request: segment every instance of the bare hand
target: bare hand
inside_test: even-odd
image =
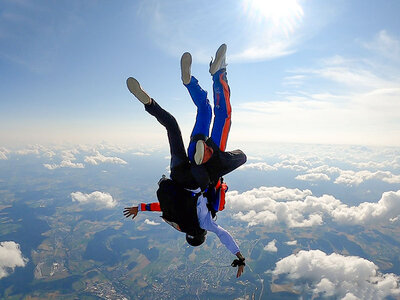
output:
[[[132,206],[134,207],[128,207],[124,209],[123,213],[126,218],[130,217],[131,215],[133,220],[134,219],[138,213],[138,207],[136,206]]]
[[[243,265],[239,265],[241,266],[238,266],[237,276],[235,277],[239,278],[242,274],[244,271],[244,267],[246,266]]]

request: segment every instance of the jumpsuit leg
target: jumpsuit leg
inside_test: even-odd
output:
[[[181,132],[178,124],[175,118],[168,112],[161,108],[157,102],[153,98],[150,105],[145,105],[145,110],[150,114],[154,116],[158,121],[161,124],[166,128],[169,142],[171,158],[170,166],[171,170],[181,164],[188,162],[188,158],[186,154]]]
[[[227,79],[226,74],[226,69],[222,69],[213,74],[213,85],[214,107],[214,121],[211,136],[212,140],[218,145],[221,151],[225,151],[228,137],[231,125],[231,113],[230,94],[230,90]]]
[[[207,97],[207,92],[202,89],[198,83],[198,81],[193,75],[189,84],[185,85],[188,90],[191,97],[193,101],[197,108],[196,121],[193,129],[191,134],[191,138],[198,134],[201,134],[207,137],[209,136],[210,125],[211,123],[212,111],[211,106]],[[193,161],[195,151],[196,143],[191,140],[188,149],[188,155],[190,160]]]

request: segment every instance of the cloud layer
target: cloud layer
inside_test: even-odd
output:
[[[262,187],[241,193],[234,191],[227,193],[227,206],[235,212],[233,216],[234,218],[248,223],[249,226],[258,225],[276,225],[280,224],[290,227],[306,227],[322,225],[325,220],[331,220],[340,224],[359,225],[376,224],[381,223],[385,224],[397,218],[400,214],[400,189],[396,192],[392,191],[383,193],[381,198],[377,203],[371,202],[364,202],[357,206],[349,206],[334,197],[330,195],[324,195],[320,197],[313,196],[310,190],[291,189],[283,187]]]
[[[243,170],[254,169],[262,171],[274,171],[278,170],[278,168],[274,166],[272,166],[264,162],[259,162],[255,163],[248,163],[244,165],[242,165],[239,169]]]
[[[281,81],[286,87],[265,99],[252,99],[245,103],[240,103],[235,111],[235,116],[240,128],[251,128],[251,132],[243,130],[242,135],[249,140],[284,141],[313,143],[317,141],[321,143],[387,145],[399,146],[400,141],[399,137],[400,129],[400,104],[399,71],[398,64],[400,60],[397,55],[400,43],[398,36],[391,36],[387,31],[381,31],[372,41],[361,43],[358,57],[353,57],[349,54],[341,52],[330,57],[321,58],[308,66],[287,70],[288,76]],[[276,124],[280,124],[278,130]]]
[[[80,192],[75,192],[71,193],[71,197],[73,202],[78,202],[82,204],[92,204],[98,207],[103,208],[111,208],[116,207],[117,203],[109,193],[105,193],[98,191],[96,191],[89,194],[84,193]]]
[[[291,281],[302,280],[301,288],[315,295],[322,296],[333,296],[339,299],[383,299],[388,296],[398,296],[400,292],[399,286],[400,282],[400,277],[394,274],[383,274],[378,271],[378,267],[372,262],[362,258],[353,256],[345,256],[334,253],[329,255],[319,250],[303,251],[293,254],[277,262],[272,274],[278,276],[286,276]]]
[[[72,162],[76,160],[75,154],[79,154],[79,151],[75,149],[71,149],[73,150],[63,150],[61,154],[62,160],[60,164],[44,164],[43,166],[48,169],[52,170],[60,168],[84,168],[84,164],[82,163],[78,163]]]
[[[335,183],[340,183],[345,184],[349,186],[354,185],[358,185],[367,180],[375,179],[376,180],[381,180],[388,183],[400,183],[400,175],[395,175],[388,171],[383,171],[371,172],[366,170],[357,172],[349,170],[341,171],[340,176],[336,178]]]
[[[122,164],[127,164],[127,162],[117,157],[109,157],[102,155],[99,151],[95,151],[95,155],[85,157],[85,162],[86,162],[93,165],[98,165],[99,163],[103,163]]]
[[[376,170],[378,171],[362,170],[358,171],[352,170],[345,170],[337,167],[320,164],[323,162],[318,160],[319,165],[314,161],[309,161],[305,159],[297,158],[292,158],[288,159],[285,159],[272,165],[265,162],[248,163],[240,167],[239,170],[247,170],[251,169],[261,171],[278,171],[281,169],[286,169],[306,173],[297,175],[295,178],[297,180],[313,182],[320,181],[328,181],[332,180],[336,184],[343,184],[349,186],[357,186],[369,180],[377,180],[392,184],[396,184],[400,183],[400,175],[397,175],[387,170]],[[376,169],[389,168],[399,168],[399,157],[395,157],[390,161],[380,162],[380,163],[370,161],[366,163],[357,163],[351,160],[349,163],[357,167],[368,167]]]
[[[84,164],[80,163],[75,163],[69,160],[64,160],[59,164],[43,164],[44,167],[50,170],[52,170],[60,168],[84,168]]]
[[[4,242],[0,242],[0,279],[7,276],[12,272],[13,272],[16,267],[24,267],[28,261],[28,259],[23,257],[20,248],[19,244],[18,244],[13,241],[6,241]]]
[[[329,181],[330,179],[331,178],[327,175],[322,173],[307,173],[309,174],[299,175],[294,178],[298,180],[309,181]]]
[[[88,152],[95,153],[92,155],[87,155],[84,160],[87,164],[98,165],[101,163],[107,163],[124,165],[128,163],[122,159],[117,157],[107,156],[101,154],[98,150],[88,149],[88,147],[81,145],[79,150],[75,148],[73,149],[65,150],[61,151],[61,162],[58,164],[55,163],[51,164],[43,164],[44,167],[50,170],[61,168],[83,168],[86,166],[82,163],[78,163],[74,162],[76,159],[75,154],[79,154],[81,149],[82,152]],[[39,149],[34,149],[35,153],[39,154]],[[99,145],[99,147],[105,149],[104,145]],[[116,150],[121,151],[123,150],[112,148],[115,152]],[[48,157],[55,156],[54,151],[52,155]],[[33,151],[32,149],[27,151]],[[26,152],[26,150],[23,151]]]

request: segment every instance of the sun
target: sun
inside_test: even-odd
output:
[[[292,33],[295,29],[297,24],[301,21],[304,14],[303,10],[301,6],[298,2],[298,0],[243,0],[244,9],[247,14],[255,21],[261,23],[267,22],[278,28],[282,29],[286,34]]]

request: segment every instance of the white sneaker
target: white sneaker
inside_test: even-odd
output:
[[[209,72],[213,75],[218,71],[221,69],[226,68],[227,64],[226,63],[226,54],[227,46],[226,44],[222,44],[218,49],[216,53],[214,61],[211,61],[210,63],[210,67]]]
[[[141,102],[146,105],[152,104],[151,103],[151,99],[149,95],[142,89],[139,83],[135,78],[129,77],[127,80],[127,86],[130,92]]]
[[[204,142],[202,140],[198,140],[196,144],[196,148],[194,158],[196,164],[198,165],[202,164],[203,159],[204,155]]]
[[[200,165],[207,162],[212,156],[213,154],[213,149],[209,146],[202,140],[198,140],[196,143],[196,148],[194,156],[194,160],[197,165]]]
[[[182,55],[180,63],[181,65],[181,78],[183,82],[185,85],[190,83],[191,79],[191,70],[192,58],[190,53],[188,52],[186,52]]]

